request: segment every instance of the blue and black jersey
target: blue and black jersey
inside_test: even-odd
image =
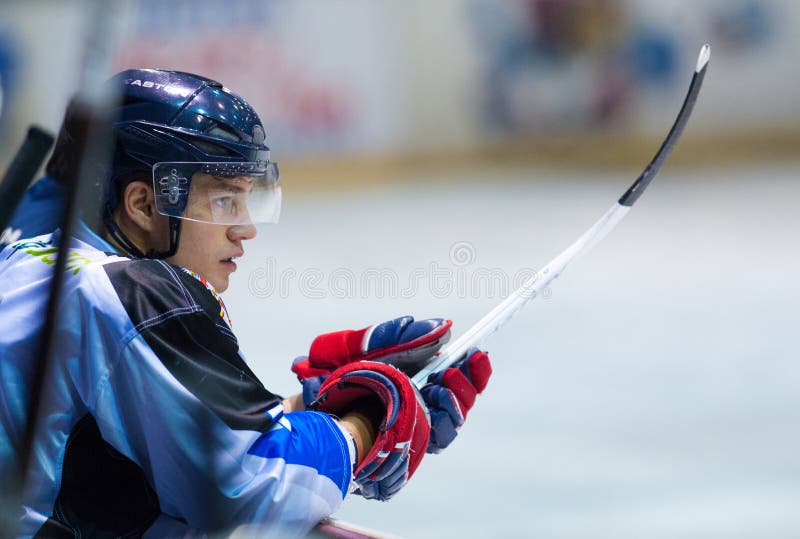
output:
[[[54,348],[43,390],[41,422],[36,433],[20,531],[22,536],[184,534],[189,530],[229,530],[239,525],[254,525],[283,534],[302,534],[339,507],[350,487],[354,449],[352,440],[330,416],[315,412],[284,413],[280,397],[267,390],[246,364],[217,295],[183,269],[158,260],[132,260],[114,254],[111,247],[82,224],[70,247]],[[0,251],[0,470],[0,480],[6,481],[20,456],[32,366],[41,334],[54,258],[61,237],[56,233],[17,242]]]

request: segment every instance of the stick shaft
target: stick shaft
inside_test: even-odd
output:
[[[89,206],[86,201],[93,200],[96,195],[93,191],[97,163],[107,162],[111,152],[110,121],[110,109],[117,96],[111,96],[102,81],[105,77],[112,52],[118,18],[111,16],[119,2],[103,2],[96,0],[91,3],[89,28],[85,50],[86,60],[82,70],[83,78],[82,89],[74,99],[76,103],[76,125],[80,126],[76,135],[79,141],[76,150],[79,167],[75,180],[65,182],[65,203],[61,215],[59,248],[55,263],[36,357],[31,368],[25,427],[23,431],[16,476],[8,489],[7,499],[18,506],[25,488],[30,463],[36,458],[35,446],[37,429],[41,420],[41,407],[43,392],[46,386],[51,352],[57,345],[56,340],[59,299],[65,277],[69,243],[78,221],[80,208]],[[13,531],[19,523],[16,511],[0,507],[0,523],[9,536],[14,536]]]
[[[587,252],[610,232],[623,218],[648,186],[670,154],[681,135],[691,115],[704,79],[710,54],[710,46],[704,45],[701,49],[694,74],[682,106],[667,136],[651,161],[640,175],[614,205],[588,230],[571,245],[463,334],[440,352],[432,362],[418,372],[412,379],[419,388],[425,384],[430,374],[445,369],[462,359],[470,348],[477,346],[486,338],[508,322],[515,314],[561,274],[569,264]]]

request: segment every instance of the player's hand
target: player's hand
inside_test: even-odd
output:
[[[291,368],[303,385],[303,402],[307,405],[314,400],[321,385],[334,370],[355,361],[370,360],[393,365],[410,374],[417,371],[429,361],[449,338],[452,321],[442,319],[431,319],[416,321],[410,316],[405,316],[358,330],[347,330],[334,332],[318,336],[312,343],[308,356],[302,356],[295,359]]]
[[[456,438],[459,428],[464,424],[468,412],[474,404],[477,395],[484,391],[492,372],[491,363],[487,353],[472,347],[467,353],[464,360],[447,369],[430,375],[427,383],[420,391],[429,410],[432,424],[430,441],[427,449],[428,453],[439,453]]]
[[[354,411],[366,417],[375,428],[376,436],[372,448],[361,448],[362,453],[366,453],[356,466],[354,478],[359,487],[355,492],[369,499],[387,500],[399,491],[413,475],[425,453],[428,446],[430,431],[429,417],[421,396],[408,376],[393,366],[373,361],[358,361],[340,368],[331,373],[320,388],[317,398],[308,408],[342,417]]]

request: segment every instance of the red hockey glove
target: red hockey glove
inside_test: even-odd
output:
[[[335,369],[355,361],[370,360],[393,365],[406,372],[414,372],[426,364],[449,338],[452,321],[442,319],[432,319],[416,321],[410,316],[405,316],[358,330],[347,330],[334,332],[318,336],[312,343],[308,356],[303,356],[296,358],[291,368],[303,385],[303,402],[308,406],[315,398],[323,382]]]
[[[425,453],[430,436],[430,420],[421,396],[407,375],[392,366],[372,361],[359,361],[340,368],[331,373],[320,388],[319,395],[309,408],[340,416],[352,411],[357,411],[372,419],[377,431],[376,439],[371,449],[357,466],[355,472],[355,480],[358,485],[357,493],[369,499],[387,500],[402,488],[414,473]]]
[[[492,372],[491,363],[487,353],[472,347],[467,353],[464,360],[447,369],[430,375],[427,384],[420,390],[430,413],[432,426],[427,453],[439,453],[454,440],[460,427],[464,424],[468,412],[474,404],[477,396],[485,389]]]

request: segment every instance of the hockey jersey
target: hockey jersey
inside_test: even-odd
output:
[[[0,249],[20,239],[50,233],[59,226],[64,203],[64,189],[53,177],[45,175],[28,188],[6,228],[0,231]],[[31,216],[37,216],[33,220]]]
[[[284,413],[280,397],[268,391],[248,367],[225,317],[224,304],[199,279],[178,267],[159,260],[134,260],[114,254],[113,248],[83,224],[71,241],[53,348],[43,389],[40,415],[20,517],[21,536],[134,535],[184,535],[191,530],[228,530],[244,524],[281,536],[306,533],[318,520],[336,511],[349,489],[355,452],[352,438],[328,415],[315,412]],[[31,381],[60,233],[14,242],[0,253],[0,480],[5,482],[19,462]]]

